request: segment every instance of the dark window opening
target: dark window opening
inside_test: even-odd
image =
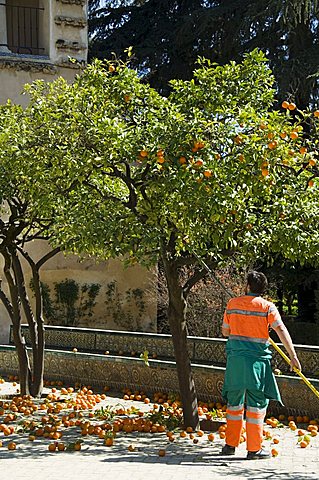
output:
[[[45,9],[39,7],[37,2],[33,0],[34,1],[20,3],[28,3],[28,5],[22,5],[14,2],[7,1],[5,5],[6,9],[7,42],[6,44],[2,44],[2,46],[6,46],[12,53],[34,55],[42,55],[46,52],[43,46],[40,42],[40,32],[43,19],[43,10]],[[0,1],[0,5],[3,5]]]

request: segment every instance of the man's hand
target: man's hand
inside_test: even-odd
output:
[[[296,367],[300,372],[301,370],[301,365],[297,356],[296,355],[294,356],[290,359],[290,371],[293,371],[293,368]]]

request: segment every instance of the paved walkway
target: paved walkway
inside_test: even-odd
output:
[[[219,453],[224,441],[216,434],[214,442],[210,443],[205,434],[196,445],[189,439],[176,438],[176,442],[170,443],[165,434],[118,433],[112,447],[105,447],[102,440],[89,436],[84,437],[81,452],[48,452],[48,439],[40,437],[33,442],[28,441],[27,435],[16,433],[7,438],[0,434],[3,446],[0,450],[0,459],[1,465],[0,480],[46,480],[50,478],[59,478],[65,480],[93,480],[110,478],[114,480],[146,480],[193,480],[197,478],[201,480],[226,479],[276,479],[280,480],[293,479],[298,480],[319,479],[319,436],[312,438],[309,446],[303,450],[297,443],[298,437],[296,433],[287,428],[271,429],[273,435],[275,431],[281,439],[278,445],[279,455],[268,460],[247,461],[244,443],[239,448],[235,457],[222,457]],[[126,408],[132,403],[145,409],[145,405],[138,402],[128,402],[116,397],[109,397],[106,401],[108,405],[123,404]],[[12,392],[12,385],[8,383],[0,385],[0,397]],[[10,439],[17,443],[17,450],[9,451],[6,447]],[[63,440],[72,441],[72,428],[64,435]],[[158,450],[166,448],[166,456],[159,457]],[[134,451],[127,450],[129,445],[135,447]],[[268,446],[273,446],[270,440]]]

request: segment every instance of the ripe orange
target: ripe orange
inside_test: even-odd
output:
[[[239,145],[240,144],[243,142],[243,137],[242,137],[239,135],[238,135],[234,138],[234,142]]]
[[[16,448],[16,443],[14,442],[9,442],[7,446],[8,450],[15,450]]]
[[[165,449],[161,449],[158,451],[158,455],[161,457],[164,457],[166,454],[166,450]]]
[[[299,150],[302,155],[306,154],[307,152],[307,148],[305,147],[300,147],[300,149]]]
[[[275,448],[274,447],[271,451],[272,456],[274,457],[278,456],[279,453],[277,449]]]
[[[204,162],[202,162],[204,161],[200,159],[196,161],[194,165],[196,167],[202,167]]]
[[[144,158],[148,156],[148,152],[145,150],[141,150],[139,154],[142,158]]]
[[[159,156],[161,157],[158,157],[157,161],[160,165],[161,164],[165,163],[165,160],[163,156]]]
[[[308,442],[304,440],[302,440],[299,444],[301,448],[306,448],[308,446]]]
[[[115,69],[114,65],[109,65],[108,70],[111,74],[112,73],[115,72],[116,68]]]
[[[317,111],[314,111],[314,116],[318,118],[319,116],[319,110],[315,110]]]
[[[317,162],[315,159],[310,159],[309,162],[310,167],[311,166],[315,166]]]
[[[308,186],[311,187],[315,186],[314,185],[314,180],[309,180],[308,182]]]
[[[288,108],[291,112],[292,111],[296,109],[296,107],[295,103],[289,103]]]
[[[274,444],[278,444],[280,440],[279,439],[278,437],[273,437],[273,442]]]
[[[262,169],[261,173],[263,174],[261,175],[265,177],[269,175],[269,170],[267,169]]]
[[[296,131],[292,131],[290,134],[290,138],[293,140],[296,140],[298,137],[298,133]]]
[[[187,163],[186,157],[182,156],[179,158],[179,163],[182,165]]]
[[[271,141],[273,142],[268,143],[268,148],[271,150],[275,149],[277,146],[277,142],[275,141]]]
[[[210,441],[214,441],[215,438],[213,433],[209,433],[211,434],[208,434],[208,440]]]
[[[55,443],[50,443],[48,446],[48,450],[51,452],[55,452],[56,450],[56,443],[54,442]]]
[[[288,109],[289,107],[289,102],[285,101],[283,101],[281,105],[283,107],[281,108]]]
[[[206,170],[203,172],[204,176],[208,178],[212,176],[212,174],[211,170]]]

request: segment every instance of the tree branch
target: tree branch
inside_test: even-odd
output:
[[[202,269],[197,269],[193,275],[189,278],[182,288],[183,288],[183,291],[186,299],[192,287],[198,282],[204,278],[207,274],[207,272],[205,268],[200,268]]]

